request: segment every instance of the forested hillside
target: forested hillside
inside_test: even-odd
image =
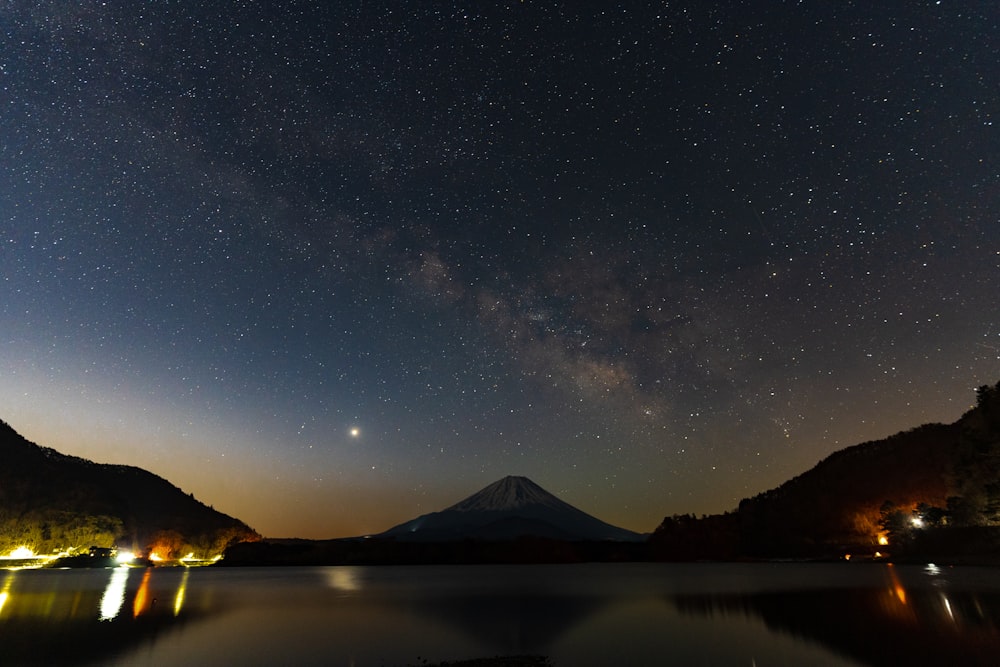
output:
[[[951,425],[929,424],[877,441],[867,442],[834,453],[811,469],[774,489],[742,501],[733,512],[699,519],[688,514],[666,517],[651,540],[662,558],[715,557],[824,557],[847,554],[906,553],[948,543],[950,548],[960,550],[972,537],[980,548],[989,548],[1000,529],[1000,383],[977,389],[976,406]]]
[[[210,508],[158,476],[137,467],[101,464],[63,454],[27,441],[5,422],[0,422],[0,555],[24,545],[41,554],[70,548],[105,547],[117,546],[147,553],[154,549],[161,558],[172,558],[191,553],[206,557],[221,553],[231,543],[259,538],[257,533],[240,521]]]

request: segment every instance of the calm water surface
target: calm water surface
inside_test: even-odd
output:
[[[7,665],[406,665],[500,655],[533,654],[549,656],[557,667],[609,665],[994,665],[1000,655],[1000,570],[989,568],[947,568],[844,563],[840,564],[593,564],[587,565],[153,569],[0,571],[0,663]]]

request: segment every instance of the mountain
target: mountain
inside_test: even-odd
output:
[[[426,541],[445,542],[468,539],[490,541],[515,539],[528,536],[570,541],[637,541],[645,539],[643,535],[608,524],[562,501],[526,477],[508,476],[486,487],[465,499],[441,511],[425,514],[372,537],[411,541]]]
[[[222,553],[226,547],[235,542],[259,539],[259,535],[245,524],[198,501],[164,479],[137,467],[96,463],[29,442],[5,422],[0,421],[0,535],[0,553],[7,553],[16,547],[28,546],[42,554],[69,547],[116,546],[147,553],[152,549],[165,558],[184,556],[191,552],[205,557]]]
[[[662,557],[684,559],[694,557],[819,557],[880,552],[903,554],[936,535],[938,539],[983,543],[995,531],[1000,531],[1000,383],[978,388],[976,405],[953,424],[928,424],[876,441],[866,442],[833,453],[811,469],[775,488],[742,501],[734,512],[697,519],[689,514],[667,517],[650,538]]]

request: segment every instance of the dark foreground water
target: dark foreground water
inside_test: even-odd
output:
[[[1000,665],[1000,569],[843,563],[839,564],[595,564],[591,565],[149,569],[0,571],[0,664],[201,665],[416,665],[451,660],[519,654],[547,655],[557,667],[596,665]]]

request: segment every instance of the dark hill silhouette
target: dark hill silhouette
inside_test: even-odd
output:
[[[4,422],[0,423],[0,554],[25,544],[40,552],[66,547],[111,546],[116,545],[145,552],[154,546],[163,557],[182,556],[191,551],[203,556],[218,554],[234,542],[259,539],[259,535],[243,523],[203,504],[162,478],[137,467],[96,463],[29,442]]]
[[[650,539],[662,558],[801,557],[830,557],[847,553],[871,554],[878,550],[895,554],[911,551],[914,545],[947,528],[951,537],[969,534],[968,528],[978,530],[975,540],[983,547],[983,533],[1000,526],[1000,383],[977,389],[977,405],[953,424],[929,424],[877,441],[867,442],[833,453],[810,470],[769,491],[742,501],[734,512],[697,519],[691,515],[667,517]],[[891,544],[879,544],[879,537],[887,538]]]
[[[606,523],[562,501],[526,477],[509,476],[491,484],[469,497],[441,511],[426,514],[394,527],[376,537],[400,540],[446,542],[472,538],[480,540],[508,540],[529,536],[571,541],[576,540],[599,541],[603,540],[632,541],[644,540],[644,536]]]
[[[881,509],[886,501],[913,507],[922,504],[945,507],[948,495],[947,471],[961,437],[961,427],[956,424],[948,425],[934,424],[925,426],[878,441],[864,443],[834,453],[811,469],[776,488],[740,503],[738,512],[745,545],[751,553],[781,553],[792,555],[804,548],[810,550],[818,544],[853,545],[865,542],[875,546],[880,529]]]

